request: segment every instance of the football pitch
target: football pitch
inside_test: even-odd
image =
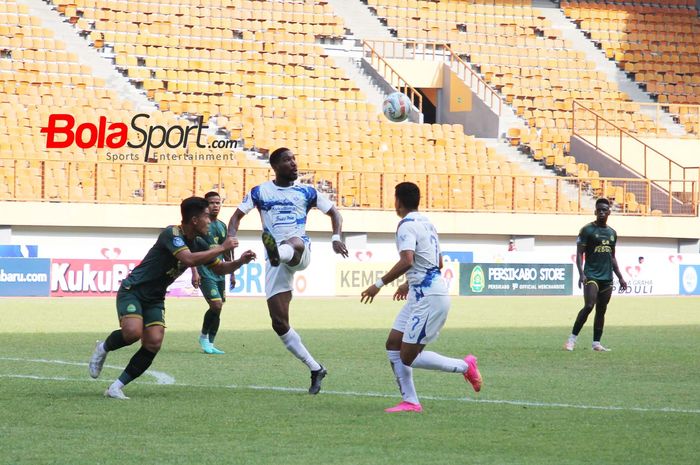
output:
[[[695,464],[700,460],[700,300],[696,298],[613,298],[609,306],[603,343],[613,351],[606,353],[591,352],[592,314],[582,332],[575,352],[561,350],[582,301],[581,297],[549,298],[454,298],[448,323],[430,349],[449,356],[477,355],[484,380],[483,390],[476,395],[461,375],[414,370],[415,383],[424,408],[424,413],[385,414],[382,410],[401,400],[383,348],[386,335],[401,304],[384,297],[365,307],[358,298],[294,299],[290,320],[311,352],[329,371],[319,396],[308,396],[309,371],[288,352],[270,328],[263,298],[230,298],[224,308],[217,344],[226,355],[204,355],[196,344],[205,304],[202,299],[171,299],[166,302],[168,327],[163,347],[148,373],[125,388],[129,401],[106,400],[101,393],[121,372],[137,346],[110,353],[100,379],[89,379],[86,364],[96,341],[118,327],[113,299],[1,299],[0,304],[0,464],[399,464]]]

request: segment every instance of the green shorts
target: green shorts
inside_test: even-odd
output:
[[[591,284],[595,284],[598,289],[598,292],[604,292],[611,288],[613,284],[613,281],[603,280],[591,279],[587,279],[586,284],[586,285]]]
[[[164,316],[165,310],[164,301],[152,302],[145,303],[134,293],[120,288],[117,294],[116,305],[119,319],[126,318],[142,318],[144,327],[158,325],[165,326]]]
[[[204,297],[209,301],[220,301],[225,302],[226,300],[225,292],[226,286],[226,280],[215,280],[206,278],[202,278],[200,284],[200,289]]]

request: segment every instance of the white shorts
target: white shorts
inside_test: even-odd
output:
[[[449,296],[441,295],[430,295],[422,297],[420,300],[409,300],[403,307],[397,316],[391,328],[403,333],[402,341],[406,343],[417,344],[426,344],[432,342],[437,339],[439,332],[444,325],[449,311],[450,304],[450,300]]]
[[[296,265],[291,267],[283,263],[276,267],[271,266],[269,259],[266,262],[265,286],[266,298],[268,299],[277,294],[293,290],[293,280],[295,272],[306,269],[310,263],[311,254],[310,251],[310,244],[305,242],[305,247],[301,257],[300,262]]]

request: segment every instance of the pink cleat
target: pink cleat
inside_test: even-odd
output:
[[[421,413],[423,409],[421,405],[409,402],[403,401],[396,405],[396,406],[385,409],[385,412],[391,413],[402,412],[412,412]]]
[[[463,359],[468,365],[467,371],[463,374],[466,381],[468,381],[472,386],[475,392],[479,392],[481,389],[482,381],[482,377],[478,369],[477,364],[477,358],[471,354],[469,354]]]

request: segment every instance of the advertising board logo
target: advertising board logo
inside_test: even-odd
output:
[[[481,293],[484,289],[485,284],[484,281],[484,273],[482,268],[479,264],[473,268],[470,277],[470,287],[472,292],[477,293]]]
[[[692,294],[696,292],[698,282],[698,278],[697,273],[695,267],[690,266],[685,268],[683,272],[682,279],[682,283],[684,291],[688,294]]]

